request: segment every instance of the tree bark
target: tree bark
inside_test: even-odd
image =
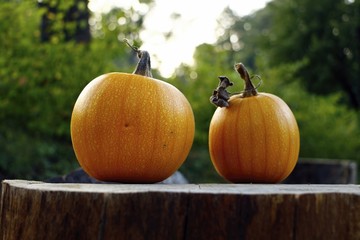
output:
[[[16,180],[5,180],[2,184],[0,215],[1,227],[0,236],[5,240],[18,239],[138,239],[285,239],[360,239],[360,188],[356,185],[299,185],[223,184],[193,184],[177,185],[151,184],[147,185],[121,184],[57,184]]]

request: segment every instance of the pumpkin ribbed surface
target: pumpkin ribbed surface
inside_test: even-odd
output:
[[[265,182],[272,183],[279,182],[286,178],[292,171],[298,159],[300,140],[298,127],[295,118],[290,109],[285,102],[275,95],[264,93],[258,93],[256,96],[244,97],[237,95],[232,96],[229,101],[229,106],[225,108],[218,107],[214,114],[210,124],[209,137],[209,147],[211,159],[218,173],[226,179],[232,182]]]
[[[87,85],[78,97],[73,110],[71,122],[71,136],[76,156],[80,164],[88,174],[100,180],[109,181],[132,182],[156,182],[164,180],[175,172],[185,160],[190,150],[194,135],[194,117],[190,104],[182,93],[173,86],[162,81],[140,75],[123,73],[109,73],[96,78]]]

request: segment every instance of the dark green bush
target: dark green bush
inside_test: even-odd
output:
[[[0,29],[1,33],[0,44],[1,48],[0,63],[0,173],[6,177],[10,177],[34,179],[43,179],[58,174],[62,174],[69,171],[78,165],[72,149],[69,128],[72,109],[78,95],[88,82],[105,72],[118,71],[130,71],[132,58],[129,50],[117,40],[117,32],[104,31],[108,38],[113,39],[112,43],[98,39],[94,39],[88,44],[75,43],[74,41],[60,41],[40,42],[39,35],[40,18],[42,11],[36,4],[29,1],[18,3],[14,1],[2,3],[0,10]]]

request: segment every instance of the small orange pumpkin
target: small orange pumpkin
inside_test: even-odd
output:
[[[234,95],[230,97],[225,88],[233,84],[225,77],[220,77],[221,82],[217,90],[215,90],[211,99],[213,103],[217,103],[218,107],[215,112],[212,118],[209,129],[209,148],[211,160],[217,171],[220,175],[229,181],[237,183],[242,182],[252,182],[273,183],[280,182],[286,178],[292,171],[297,163],[300,144],[300,139],[298,126],[295,118],[292,112],[285,102],[277,96],[267,93],[258,93],[256,89],[251,82],[249,75],[243,64],[240,63],[235,65],[235,69],[245,81],[245,88],[243,93]]]
[[[195,127],[194,118],[191,106],[183,94],[175,87],[165,82],[152,78],[150,66],[150,57],[146,51],[141,51],[131,46],[137,52],[140,59],[137,67],[133,74],[115,72],[102,75],[94,79],[83,89],[76,102],[72,113],[71,124],[71,135],[74,151],[81,166],[89,175],[99,180],[108,181],[143,183],[159,182],[171,176],[184,162],[191,148],[194,136]]]

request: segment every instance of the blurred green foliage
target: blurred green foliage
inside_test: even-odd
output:
[[[73,41],[64,41],[63,35],[60,30],[46,42],[41,42],[40,33],[41,17],[45,10],[38,7],[35,1],[0,1],[0,44],[1,48],[0,65],[0,173],[8,177],[31,179],[44,179],[59,174],[63,174],[72,170],[78,165],[72,149],[69,128],[72,108],[80,92],[89,81],[104,73],[114,71],[131,72],[135,66],[136,56],[125,45],[118,41],[118,37],[139,37],[133,34],[139,31],[141,22],[129,20],[128,16],[133,15],[134,9],[126,11],[115,9],[106,15],[97,15],[90,21],[97,37],[92,39],[90,43],[77,43]],[[109,28],[111,18],[119,18],[124,17],[128,24]],[[64,7],[69,6],[67,1]]]
[[[271,17],[268,37],[268,41],[264,44],[268,49],[269,59],[273,60],[272,65],[277,66],[284,64],[295,63],[300,61],[303,63],[296,71],[294,75],[302,80],[304,87],[311,92],[319,94],[331,94],[334,92],[342,92],[341,100],[353,108],[360,110],[360,83],[359,79],[360,73],[360,0],[348,1],[349,0],[327,1],[324,0],[315,2],[310,0],[275,0],[269,4],[266,10]]]
[[[218,83],[218,76],[223,75],[228,76],[235,84],[228,90],[233,93],[242,91],[243,82],[233,69],[234,62],[243,62],[251,74],[260,75],[263,81],[259,91],[272,93],[282,98],[291,108],[298,122],[301,138],[300,157],[360,160],[360,130],[359,109],[357,105],[360,87],[359,83],[360,15],[360,1],[339,1],[335,4],[328,1],[315,2],[298,0],[273,0],[265,8],[247,16],[239,17],[229,9],[225,9],[219,21],[219,38],[215,44],[205,44],[198,46],[194,55],[195,66],[181,66],[172,80],[188,97],[194,109],[196,122],[196,150],[190,153],[189,160],[182,166],[189,179],[197,182],[205,179],[218,180],[211,164],[208,160],[207,143],[208,126],[215,108],[210,104],[208,99]],[[258,79],[254,78],[254,83],[258,84]]]

